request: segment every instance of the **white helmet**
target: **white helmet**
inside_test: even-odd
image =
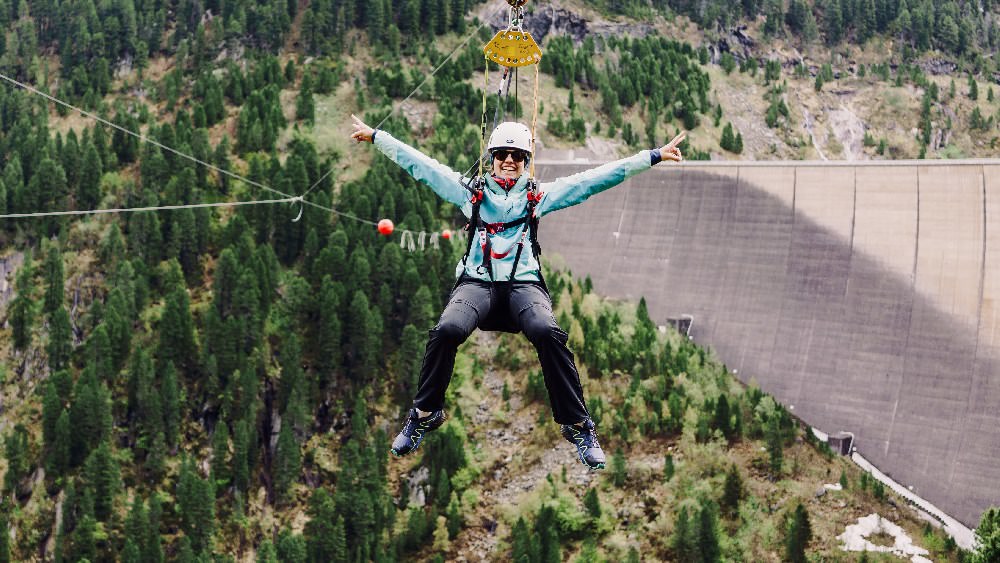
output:
[[[489,140],[488,149],[491,154],[495,149],[504,148],[509,148],[521,150],[530,155],[532,154],[532,135],[530,129],[525,125],[515,122],[505,122],[498,125],[492,134]]]

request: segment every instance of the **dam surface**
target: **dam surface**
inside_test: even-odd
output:
[[[558,254],[576,275],[589,275],[601,295],[634,300],[645,297],[655,323],[691,316],[692,340],[711,348],[744,383],[754,380],[806,422],[826,432],[853,431],[857,450],[896,480],[973,528],[986,508],[1000,501],[1000,161],[816,162],[665,163],[583,203],[547,216],[541,221],[540,238],[545,254]],[[598,162],[538,161],[535,175],[543,182],[591,168]]]

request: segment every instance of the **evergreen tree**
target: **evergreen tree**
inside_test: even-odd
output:
[[[824,0],[823,8],[824,18],[824,31],[828,45],[835,45],[842,40],[844,23],[840,0]]]
[[[307,548],[310,561],[325,561],[341,563],[347,561],[347,546],[346,542],[343,516],[337,514],[333,499],[326,489],[319,488],[310,496],[308,513],[309,520],[305,527],[303,535]]]
[[[49,327],[49,340],[47,349],[50,370],[55,371],[65,369],[68,365],[72,349],[72,330],[68,314],[61,304],[52,314]]]
[[[248,462],[249,446],[249,432],[247,423],[243,420],[236,422],[233,440],[233,483],[238,491],[247,491],[249,486],[250,471]]]
[[[23,479],[27,476],[30,467],[28,433],[26,427],[19,423],[6,438],[5,443],[4,456],[7,462],[7,470],[4,475],[3,489],[6,494],[19,494],[18,487]]]
[[[772,474],[772,478],[779,478],[782,472],[783,460],[783,439],[777,415],[773,415],[768,419],[765,434],[766,445],[769,456],[769,466]]]
[[[785,541],[785,560],[794,563],[804,563],[807,559],[805,551],[812,536],[811,527],[807,511],[803,504],[799,503],[796,508],[789,522]]]
[[[182,416],[180,401],[181,396],[176,371],[172,363],[168,362],[162,374],[161,393],[162,401],[164,437],[167,445],[172,448],[177,445]]]
[[[215,486],[220,487],[224,486],[229,482],[230,476],[230,464],[228,460],[229,438],[229,432],[227,424],[221,419],[217,424],[212,439],[212,452],[211,471]]]
[[[52,313],[62,306],[64,299],[64,270],[62,254],[59,248],[56,244],[51,244],[48,249],[44,265],[44,269],[46,284],[44,307],[44,313]]]
[[[519,517],[512,530],[511,536],[512,552],[512,560],[516,563],[529,563],[538,560],[539,556],[537,549],[533,549],[532,539],[526,523],[523,517]]]
[[[664,480],[668,482],[671,480],[675,472],[674,460],[672,454],[668,454],[665,456],[664,467]]]
[[[671,547],[676,560],[693,562],[701,560],[698,543],[698,533],[697,526],[691,522],[687,507],[681,507],[676,519],[674,530],[674,534],[671,541]]]
[[[301,462],[299,446],[289,425],[284,424],[280,431],[274,459],[274,484],[275,496],[279,503],[283,503],[288,500],[292,485],[298,478],[301,466]]]
[[[307,70],[304,74],[296,102],[296,119],[304,121],[311,124],[315,121],[315,99],[313,94],[312,77],[311,72]],[[377,1],[372,5],[378,5]]]
[[[43,440],[47,448],[51,448],[55,440],[55,434],[56,424],[60,415],[63,411],[64,406],[61,398],[52,379],[55,379],[54,375],[50,380],[45,383],[45,389],[42,402],[42,422]]]
[[[98,447],[91,453],[86,463],[85,472],[85,479],[89,489],[93,491],[94,497],[94,516],[98,521],[105,522],[111,516],[116,497],[122,486],[119,466],[112,456],[111,448],[107,441],[102,441]]]
[[[197,355],[192,317],[191,317],[189,297],[184,289],[176,289],[167,296],[160,324],[160,359],[164,362],[171,362],[186,369],[193,367],[193,360]]]
[[[627,479],[627,472],[625,456],[619,447],[612,456],[610,467],[610,476],[613,484],[617,487],[623,487]]]
[[[53,474],[58,475],[62,475],[70,466],[72,460],[71,453],[71,445],[73,438],[73,432],[70,423],[70,418],[68,410],[62,410],[56,422],[52,447],[51,450],[51,464],[49,467]]]
[[[994,507],[990,507],[982,515],[978,526],[975,531],[975,534],[978,545],[971,557],[971,563],[987,563],[1000,561],[1000,508]],[[2,548],[0,548],[0,555],[2,555]]]
[[[9,520],[8,516],[4,510],[0,510],[0,531],[3,531],[0,534],[0,563],[11,563],[10,542],[9,531]]]
[[[976,80],[974,75],[970,74],[968,78],[968,88],[969,90],[968,95],[969,99],[974,101],[978,99],[978,84]]]
[[[97,150],[93,144],[88,143],[84,150],[76,196],[77,209],[87,210],[97,208],[101,200],[100,188],[101,177],[103,173],[103,165]],[[118,224],[112,222],[113,228]]]
[[[594,488],[589,488],[584,497],[584,505],[591,517],[594,519],[600,518],[602,512],[597,490]]]
[[[732,464],[726,475],[723,490],[723,495],[721,503],[721,507],[725,514],[733,518],[738,512],[740,501],[743,495],[743,482],[739,470],[735,464]]]
[[[176,498],[183,531],[186,539],[190,539],[191,545],[194,550],[201,552],[205,550],[213,533],[215,520],[214,509],[214,489],[209,481],[199,477],[190,459],[185,459],[181,466],[178,482]]]
[[[294,534],[287,530],[283,530],[279,536],[277,547],[278,559],[283,563],[306,563],[308,560],[307,548],[306,543],[302,535]]]
[[[732,125],[731,123],[727,123],[723,129],[721,138],[720,143],[720,147],[728,151],[733,152],[734,139]]]
[[[27,350],[31,343],[33,330],[35,322],[35,309],[30,292],[32,280],[31,267],[31,256],[25,256],[24,264],[18,273],[16,286],[17,294],[10,303],[10,310],[9,317],[14,346],[14,350]]]
[[[718,563],[721,559],[721,553],[719,541],[718,523],[716,513],[716,508],[713,502],[709,501],[703,501],[698,515],[699,519],[699,523],[697,531],[698,541],[698,546],[701,556],[701,560],[705,563]]]

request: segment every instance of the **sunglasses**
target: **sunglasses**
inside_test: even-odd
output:
[[[501,149],[493,151],[492,156],[499,161],[502,162],[506,161],[509,156],[516,163],[520,163],[525,161],[528,155],[523,151],[519,150]]]

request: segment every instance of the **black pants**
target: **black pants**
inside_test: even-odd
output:
[[[541,285],[529,283],[515,283],[509,291],[507,282],[494,284],[473,280],[462,280],[454,289],[437,325],[430,330],[414,406],[423,411],[433,411],[443,409],[445,393],[452,376],[457,349],[477,327],[483,330],[501,330],[509,332],[523,332],[536,349],[552,407],[554,420],[560,424],[577,424],[589,416],[584,402],[583,391],[572,353],[567,346],[568,335],[556,323],[549,295]]]

